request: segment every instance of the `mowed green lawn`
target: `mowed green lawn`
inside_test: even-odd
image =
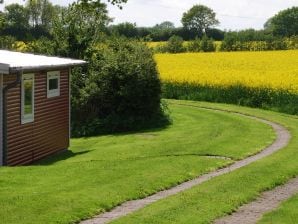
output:
[[[254,154],[272,142],[276,136],[271,127],[262,123],[240,116],[224,112],[218,112],[186,106],[170,105],[171,115],[173,124],[164,129],[147,131],[148,132],[105,136],[89,138],[73,139],[70,152],[32,166],[20,167],[0,168],[0,223],[26,224],[57,223],[72,223],[110,209],[127,200],[141,198],[213,170],[227,165],[246,156]],[[165,209],[169,213],[167,203],[159,207],[157,219],[163,220],[162,214]],[[205,155],[218,155],[232,158],[228,159],[211,158]],[[237,180],[236,186],[243,181]],[[178,208],[182,205],[175,204]],[[169,220],[166,216],[165,223]],[[222,179],[223,184],[226,179]],[[193,203],[198,203],[197,199]],[[187,204],[183,205],[185,209]]]
[[[298,194],[296,195],[287,201],[282,204],[278,209],[269,213],[265,215],[264,216],[262,220],[260,220],[259,224],[297,224],[298,220]]]
[[[191,189],[176,195],[157,202],[139,211],[111,223],[120,224],[145,224],[161,224],[172,223],[170,224],[193,223],[200,224],[211,223],[218,218],[234,212],[238,207],[255,199],[259,196],[261,192],[268,190],[285,183],[290,179],[298,175],[298,117],[273,112],[235,106],[195,102],[177,101],[169,101],[173,104],[178,104],[182,103],[200,107],[201,106],[222,109],[250,114],[282,124],[291,132],[292,138],[288,146],[274,154],[233,172],[222,176],[217,177]],[[265,216],[261,223],[292,224],[296,224],[298,219],[298,214],[297,209],[298,205],[297,196],[281,206],[279,211]]]

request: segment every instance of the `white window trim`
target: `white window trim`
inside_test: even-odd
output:
[[[21,124],[24,124],[34,122],[34,110],[35,106],[34,101],[35,96],[34,95],[35,89],[34,74],[24,74],[22,75],[21,90]],[[24,109],[25,103],[25,96],[24,81],[28,79],[32,79],[32,114],[25,115],[25,107]]]
[[[50,71],[52,72],[47,72],[47,98],[57,97],[60,96],[60,71]],[[58,79],[58,89],[52,90],[49,89],[49,83],[50,79]]]

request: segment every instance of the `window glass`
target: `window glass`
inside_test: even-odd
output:
[[[24,115],[32,114],[33,110],[33,80],[24,80],[24,102],[25,106]]]
[[[49,90],[54,90],[58,89],[58,78],[51,78],[53,79],[49,79]]]
[[[22,78],[22,83],[21,110],[21,123],[23,124],[31,122],[35,121],[34,120],[34,75],[32,74],[24,74]]]
[[[56,97],[60,96],[60,72],[58,71],[52,71],[47,73],[47,97],[49,98]]]

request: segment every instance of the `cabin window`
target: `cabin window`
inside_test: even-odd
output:
[[[24,74],[22,77],[21,89],[22,93],[21,100],[22,101],[21,112],[22,113],[21,120],[22,124],[23,124],[35,121],[34,120],[34,74]]]
[[[47,75],[47,96],[48,98],[60,96],[60,72],[58,71],[54,71],[56,72],[48,72]]]

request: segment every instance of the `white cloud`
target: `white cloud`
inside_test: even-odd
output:
[[[220,28],[225,29],[236,29],[253,28],[260,29],[267,20],[281,10],[298,5],[298,0],[235,0],[189,0],[153,0],[149,1],[143,0],[129,0],[129,2],[122,11],[110,6],[110,13],[115,19],[115,23],[126,21],[133,22],[137,22],[138,25],[143,26],[151,26],[162,21],[167,20],[174,22],[177,26],[181,25],[180,21],[183,13],[195,4],[203,4],[212,8],[217,14],[217,16],[221,23]]]
[[[267,20],[281,10],[294,6],[298,6],[298,0],[217,0],[141,0],[128,0],[128,3],[124,5],[124,9],[120,10],[115,6],[109,6],[110,15],[115,19],[115,23],[123,22],[127,21],[131,22],[135,22],[140,26],[152,26],[163,21],[168,20],[174,22],[177,27],[181,25],[180,21],[183,13],[195,4],[203,4],[209,6],[216,12],[221,23],[220,28],[225,29],[240,29],[251,28],[260,29]],[[55,4],[66,5],[74,1],[72,0],[51,0]],[[22,0],[4,0],[7,4],[15,2],[22,3]]]

